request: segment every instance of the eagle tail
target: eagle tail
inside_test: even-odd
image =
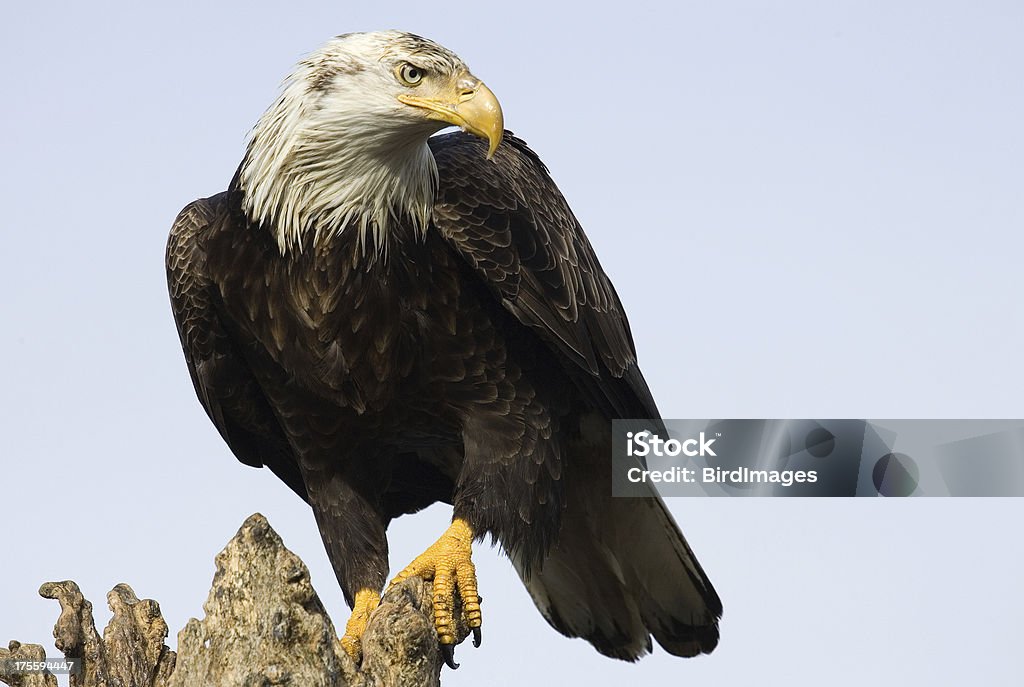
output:
[[[670,654],[686,657],[712,652],[719,640],[718,622],[722,612],[722,603],[660,498],[652,492],[650,498],[612,498],[604,489],[583,495],[584,500],[570,498],[558,540],[540,569],[530,569],[516,561],[516,568],[539,610],[553,627],[567,636],[586,638],[601,654],[633,662],[652,650],[651,635]],[[578,497],[583,490],[573,490]]]

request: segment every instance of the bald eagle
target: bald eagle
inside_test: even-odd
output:
[[[452,525],[398,576],[432,579],[437,635],[447,663],[452,664],[457,611],[480,642],[481,612],[470,544],[489,535],[506,551],[540,612],[558,632],[590,641],[601,654],[632,661],[652,650],[651,636],[672,655],[690,656],[711,651],[717,643],[721,601],[661,500],[611,497],[611,419],[660,417],[641,372],[623,307],[582,229],[537,155],[505,129],[495,95],[450,50],[413,34],[390,31],[339,35],[297,65],[279,96],[254,127],[246,152],[226,191],[187,205],[172,225],[166,253],[170,302],[198,399],[237,459],[250,466],[267,466],[311,507],[351,613],[341,642],[358,661],[361,635],[389,574],[386,530],[391,520],[441,501],[453,505]],[[453,124],[464,131],[433,136]]]

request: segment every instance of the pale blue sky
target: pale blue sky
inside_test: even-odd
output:
[[[0,27],[3,243],[0,414],[3,429],[0,516],[7,529],[0,567],[0,640],[48,642],[58,605],[35,596],[41,581],[75,578],[105,623],[104,594],[119,581],[160,602],[173,634],[201,610],[213,571],[213,557],[250,513],[261,510],[311,569],[314,583],[339,626],[348,616],[309,511],[269,473],[246,468],[232,458],[194,398],[168,307],[162,262],[165,237],[176,212],[191,199],[223,190],[240,159],[246,135],[297,58],[338,32],[396,27],[432,37],[459,53],[501,98],[508,126],[538,150],[582,222],[629,311],[644,372],[666,417],[1024,417],[1024,319],[1020,307],[1024,214],[1024,8],[1016,2],[728,2],[564,6],[549,2],[441,3],[110,3],[11,5]],[[445,685],[632,684],[1018,684],[1019,619],[1024,613],[1024,543],[1015,530],[1024,515],[1023,500],[802,501],[674,499],[669,503],[725,601],[721,646],[712,656],[686,661],[658,652],[635,665],[614,662],[546,627],[505,560],[483,548],[478,553],[486,643],[458,651],[463,666]],[[403,565],[441,532],[449,513],[437,507],[392,526],[393,569]],[[116,540],[93,538],[94,527],[120,532]]]

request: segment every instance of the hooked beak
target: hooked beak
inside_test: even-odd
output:
[[[492,158],[502,139],[504,129],[502,109],[494,93],[478,79],[467,73],[456,78],[452,88],[446,88],[447,93],[438,97],[426,97],[403,94],[397,96],[398,100],[408,105],[421,108],[427,111],[426,117],[460,127],[465,131],[481,138],[488,142],[487,160]]]

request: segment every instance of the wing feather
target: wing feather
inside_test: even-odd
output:
[[[658,417],[657,407],[637,366],[635,348],[621,302],[580,225],[538,157],[520,140],[508,131],[492,162],[485,159],[486,143],[461,132],[429,139],[437,163],[440,179],[433,220],[439,231],[476,271],[506,309],[563,356],[571,375],[596,406],[617,417]]]
[[[185,207],[174,222],[168,240],[166,258],[168,285],[172,309],[192,381],[200,401],[222,437],[240,461],[254,467],[267,466],[303,499],[308,500],[306,490],[288,442],[266,398],[225,326],[220,311],[219,298],[205,271],[204,235],[226,219],[225,193],[211,198],[198,200]]]

